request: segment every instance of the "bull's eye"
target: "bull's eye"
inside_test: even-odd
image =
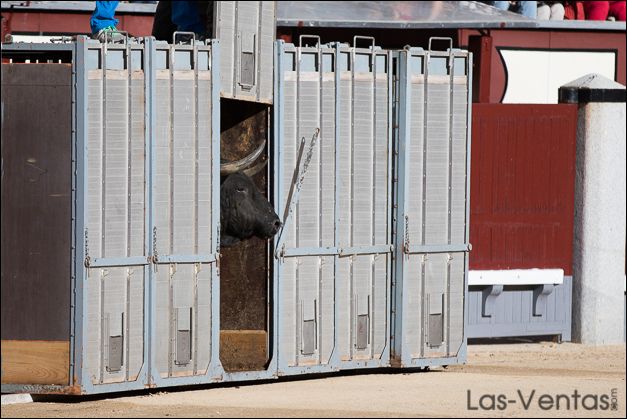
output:
[[[237,187],[236,190],[238,192],[244,192],[247,190],[243,187]]]

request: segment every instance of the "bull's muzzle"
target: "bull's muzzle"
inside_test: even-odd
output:
[[[282,222],[277,218],[274,222],[272,226],[272,227],[271,233],[273,237],[280,229],[282,225]]]

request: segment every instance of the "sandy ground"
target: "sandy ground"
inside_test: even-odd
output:
[[[315,417],[441,417],[462,416],[485,417],[493,416],[506,417],[520,416],[533,417],[625,417],[626,391],[625,377],[626,359],[625,346],[591,347],[567,343],[538,343],[470,345],[468,364],[425,372],[349,375],[303,380],[282,381],[260,384],[232,385],[183,391],[154,392],[150,394],[142,392],[115,398],[110,396],[92,397],[76,403],[66,399],[2,406],[2,417],[288,417],[296,416]],[[522,405],[530,399],[528,410]],[[614,401],[617,410],[611,410]]]

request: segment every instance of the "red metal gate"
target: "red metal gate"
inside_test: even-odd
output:
[[[538,105],[474,104],[472,125],[471,198],[470,240],[473,246],[470,256],[470,269],[482,270],[491,269],[563,268],[565,275],[571,275],[574,208],[575,152],[577,121],[577,105]]]

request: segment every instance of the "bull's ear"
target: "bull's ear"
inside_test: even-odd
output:
[[[223,247],[229,247],[239,242],[239,238],[225,234],[221,234],[220,239],[220,246]]]

